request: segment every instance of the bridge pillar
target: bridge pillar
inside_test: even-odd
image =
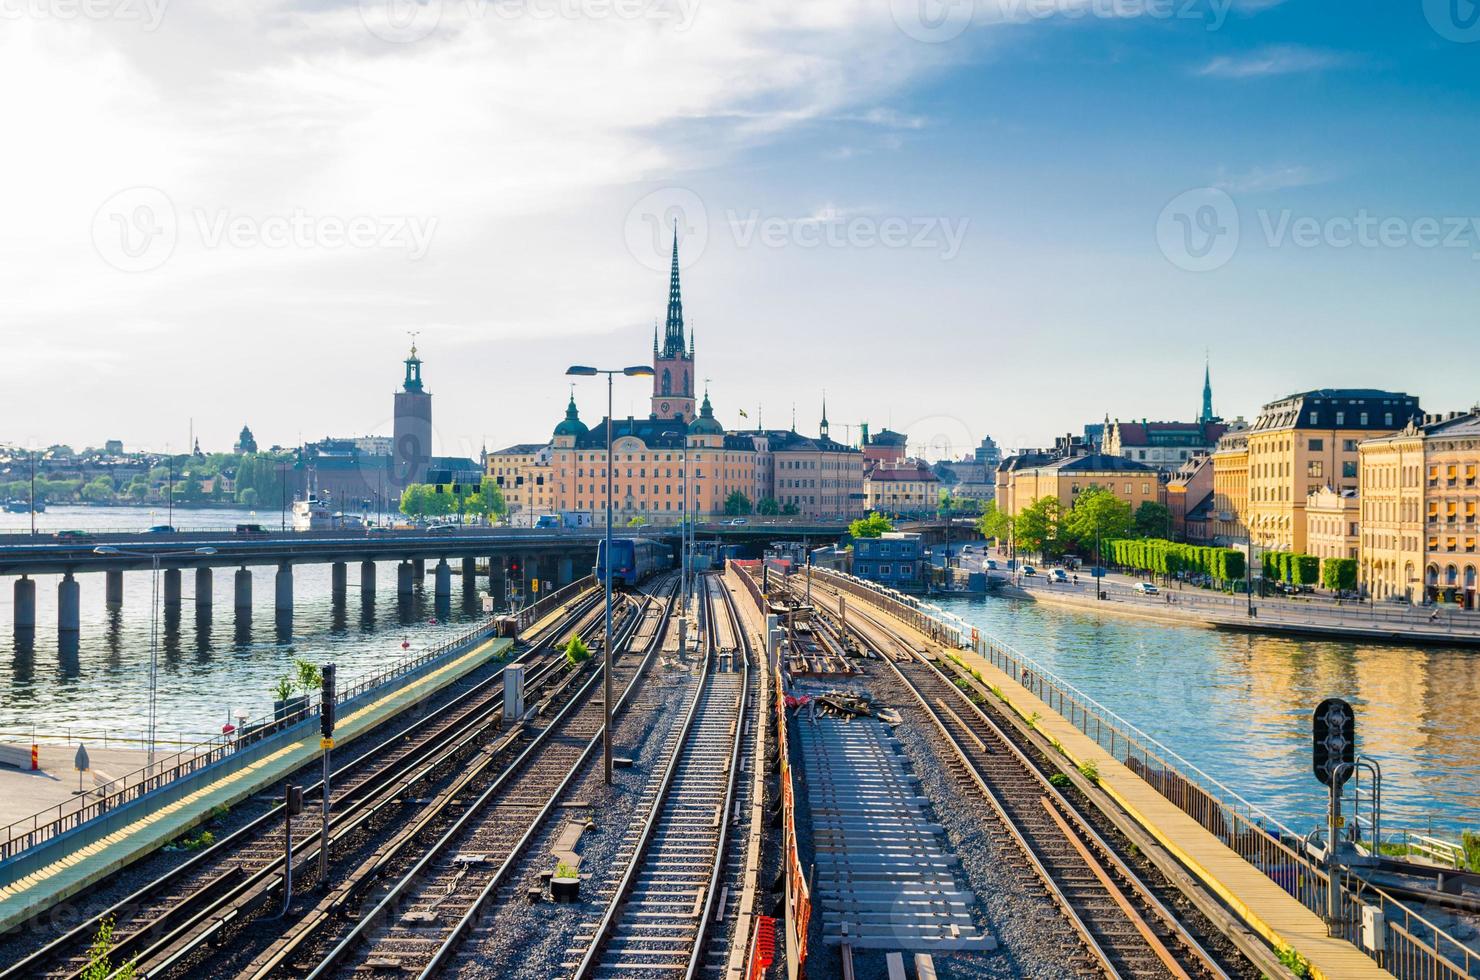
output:
[[[347,588],[347,566],[345,562],[334,562],[331,566],[331,589],[333,602],[337,605],[345,603]]]
[[[360,569],[360,587],[362,599],[362,603],[369,603],[373,602],[376,590],[377,574],[377,567],[375,561],[362,561]]]
[[[194,600],[197,610],[208,609],[213,605],[213,572],[211,568],[202,566],[195,569],[195,585]]]
[[[535,557],[527,557],[523,563],[523,576],[525,588],[525,603],[530,604],[542,597],[545,590],[539,558]],[[537,590],[530,587],[537,582]]]
[[[163,601],[165,608],[179,608],[182,602],[181,575],[181,570],[177,568],[168,568],[163,570]]]
[[[414,567],[411,561],[402,561],[398,566],[398,597],[403,600],[409,599],[413,593],[413,577]]]
[[[35,581],[23,576],[15,581],[13,593],[14,625],[16,633],[34,633],[36,623],[35,616]]]
[[[559,560],[558,584],[562,586],[570,584],[574,579],[574,559],[567,557]]]
[[[110,570],[105,572],[105,605],[110,610],[116,610],[122,607],[123,601],[123,572],[119,570]]]
[[[435,579],[434,594],[435,607],[439,619],[446,618],[450,613],[451,584],[451,571],[449,563],[444,558],[439,560],[434,570]]]
[[[278,566],[275,579],[275,607],[278,614],[287,613],[291,614],[293,606],[293,574],[291,564],[285,562]]]
[[[417,590],[424,590],[424,582],[426,575],[426,563],[424,558],[417,558],[412,560],[414,585]]]
[[[234,580],[234,606],[239,616],[244,613],[250,616],[252,605],[252,572],[244,566],[235,571]]]
[[[58,584],[58,633],[75,635],[80,632],[80,585],[69,570]]]
[[[476,592],[476,559],[472,557],[464,557],[462,560],[462,568],[463,588],[466,594]]]

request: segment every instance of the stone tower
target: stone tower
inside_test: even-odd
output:
[[[424,389],[421,373],[421,363],[414,341],[405,363],[405,377],[402,390],[395,392],[391,484],[398,489],[417,483],[424,483],[432,452],[432,417],[431,394]]]
[[[677,230],[675,222],[669,295],[664,335],[661,346],[655,327],[653,357],[654,379],[652,402],[652,416],[659,419],[680,418],[687,424],[695,419],[694,374],[694,349],[691,333],[685,350],[685,330],[681,298]]]

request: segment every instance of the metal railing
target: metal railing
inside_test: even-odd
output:
[[[301,706],[291,712],[250,722],[235,731],[211,737],[156,761],[153,767],[146,766],[107,782],[96,796],[80,795],[5,826],[0,842],[0,862],[6,861],[44,842],[72,830],[123,805],[170,784],[298,724],[318,714],[318,696],[301,696]],[[494,624],[487,622],[414,655],[403,657],[387,669],[365,676],[338,692],[337,703],[343,703],[416,670],[447,653],[483,638]],[[560,592],[546,598],[554,600]]]
[[[1310,911],[1325,915],[1328,874],[1305,854],[1300,835],[1182,757],[1033,660],[942,609],[896,591],[845,574],[813,568],[813,574],[840,591],[867,598],[891,614],[941,643],[975,652],[1039,698],[1255,868],[1260,870]],[[1365,951],[1401,980],[1459,980],[1480,977],[1480,955],[1437,925],[1373,884],[1345,875],[1339,884],[1339,919],[1334,932]],[[1361,905],[1373,905],[1383,913],[1386,925],[1382,950],[1362,948]]]

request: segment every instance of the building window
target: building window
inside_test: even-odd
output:
[[[1343,441],[1343,450],[1346,452],[1357,452],[1357,440],[1353,439],[1348,439]]]
[[[1317,452],[1323,451],[1324,447],[1324,440],[1319,438],[1311,438],[1308,443],[1308,447],[1310,451]]]
[[[1338,427],[1344,425],[1344,412],[1339,411],[1335,413],[1335,423]]]
[[[1308,477],[1318,478],[1323,476],[1323,462],[1319,460],[1308,461],[1307,472]]]
[[[1311,411],[1309,417],[1309,423],[1311,426],[1315,426],[1319,424],[1319,414],[1315,411]]]

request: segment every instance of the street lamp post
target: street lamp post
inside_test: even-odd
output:
[[[93,549],[96,555],[146,557],[151,560],[153,585],[151,608],[150,661],[148,695],[147,767],[151,775],[155,759],[156,745],[158,640],[159,599],[160,593],[159,575],[162,557],[194,555],[205,556],[216,554],[216,548],[202,547],[186,551],[175,550],[146,552],[126,550],[111,546],[99,546]]]
[[[639,365],[615,370],[606,370],[588,366],[572,365],[565,374],[572,376],[594,376],[605,373],[608,380],[608,410],[606,420],[606,507],[604,588],[605,602],[603,655],[603,753],[604,779],[609,786],[612,782],[612,612],[613,604],[612,571],[613,444],[612,431],[612,418],[613,376],[619,374],[630,377],[652,377],[654,372],[651,367]]]
[[[689,467],[687,457],[687,431],[665,430],[662,434],[664,438],[674,436],[681,438],[681,498],[680,551],[680,618],[687,623],[690,548],[689,539]],[[681,652],[684,640],[681,636],[680,643]]]

